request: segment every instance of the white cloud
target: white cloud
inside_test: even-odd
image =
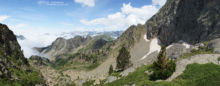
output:
[[[9,18],[9,16],[4,15],[0,15],[0,22],[2,22]]]
[[[153,5],[157,5],[162,6],[166,3],[166,0],[152,0]]]
[[[113,14],[108,15],[107,17],[94,19],[92,20],[86,20],[84,19],[80,20],[81,23],[85,25],[91,26],[95,26],[94,27],[102,25],[105,30],[123,30],[130,26],[130,25],[143,24],[159,10],[159,8],[157,6],[153,5],[145,5],[139,8],[132,7],[130,3],[126,4],[123,4],[123,7],[121,8],[121,12],[117,12]]]
[[[23,51],[26,58],[28,58],[33,55],[40,55],[38,54],[40,53],[35,50],[31,48],[41,45],[39,43],[28,39],[24,39],[26,40],[18,40],[19,44],[20,44],[21,48]]]
[[[76,4],[77,3],[84,5],[82,6],[94,7],[95,5],[95,0],[74,0]]]

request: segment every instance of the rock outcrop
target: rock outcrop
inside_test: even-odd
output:
[[[220,38],[216,38],[218,39],[214,39],[209,42],[207,46],[209,49],[213,48],[214,49],[214,53],[216,53],[220,54]]]
[[[193,44],[201,42],[206,41],[220,37],[220,5],[220,1],[218,0],[172,0],[167,0],[166,4],[161,8],[159,12],[155,15],[148,21],[147,21],[145,25],[147,30],[147,39],[151,39],[155,37],[159,37],[163,45],[168,45],[174,42],[178,42],[178,41],[182,40],[188,43]]]
[[[23,66],[24,69],[26,69],[29,64],[28,63],[27,59],[25,59],[25,58],[18,43],[16,38],[12,31],[8,29],[8,27],[6,25],[0,24],[0,77],[5,78],[7,78],[5,77],[11,78],[12,76],[9,70],[9,67],[17,66],[13,63],[17,63],[21,64],[18,66]]]

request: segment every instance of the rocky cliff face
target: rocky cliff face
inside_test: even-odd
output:
[[[10,31],[6,25],[0,24],[0,77],[4,78],[8,77],[9,78],[13,77],[12,76],[9,70],[9,67],[15,66],[15,63],[19,63],[20,65],[18,66],[23,66],[24,69],[26,69],[28,64],[27,60],[25,59],[20,47],[15,36],[14,35],[12,31]]]
[[[43,85],[44,83],[44,82],[39,73],[32,68],[31,67],[28,62],[26,58],[24,56],[19,44],[18,43],[16,37],[12,31],[8,29],[8,28],[6,25],[0,24],[0,84],[10,85],[14,85],[14,83],[16,83],[22,85],[34,85],[39,84]]]
[[[178,42],[178,41],[182,40],[191,44],[193,44],[209,40],[220,37],[220,5],[220,1],[218,0],[172,0],[167,0],[165,6],[161,8],[159,12],[155,15],[148,21],[147,21],[145,25],[147,30],[147,39],[151,39],[155,37],[159,37],[159,38],[164,45],[168,45],[174,42]]]

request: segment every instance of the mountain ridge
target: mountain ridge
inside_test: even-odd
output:
[[[105,82],[111,81],[113,84],[116,79],[123,79],[138,68],[144,65],[150,65],[157,60],[157,56],[160,51],[160,46],[167,46],[167,57],[173,60],[177,60],[176,64],[178,68],[177,75],[173,75],[176,77],[183,71],[187,64],[182,65],[177,62],[186,63],[185,58],[188,64],[198,61],[197,59],[201,59],[201,63],[213,62],[217,65],[216,60],[220,54],[216,54],[214,58],[209,58],[209,56],[213,56],[213,53],[220,53],[218,52],[213,52],[213,48],[219,50],[219,46],[220,42],[218,38],[220,38],[220,18],[219,14],[220,6],[218,5],[220,1],[214,0],[167,0],[166,4],[160,9],[160,11],[156,14],[144,24],[134,25],[130,26],[121,36],[116,39],[109,38],[104,35],[97,37],[85,37],[77,36],[71,39],[57,38],[50,46],[42,48],[35,48],[43,54],[47,54],[48,53],[55,56],[50,60],[36,56],[32,56],[29,60],[30,64],[43,73],[44,78],[48,80],[45,82],[49,85],[62,85],[68,83],[76,83],[77,85],[81,85],[88,80],[89,85],[94,85],[99,84],[104,86],[109,84],[102,84]],[[116,71],[114,75],[109,75],[108,72],[110,65],[114,71],[117,63],[116,58],[119,54],[119,49],[123,46],[129,51],[131,56],[130,60],[133,65],[121,72]],[[148,75],[152,70],[147,71],[142,71],[141,73],[147,76],[142,80],[147,80],[148,83],[145,82],[141,83],[133,82],[132,79],[138,78],[133,76],[128,80],[132,81],[125,84],[120,84],[121,85],[126,85],[126,84],[133,85],[146,84],[161,85],[153,81],[148,81]],[[204,54],[204,53],[208,55],[199,55],[195,57],[194,55],[200,54]],[[213,59],[210,61],[206,60],[206,58]],[[111,77],[116,78],[115,80],[111,80]],[[189,58],[194,58],[194,60],[187,59]],[[201,56],[205,58],[196,58]],[[10,42],[5,42],[8,43],[10,46]]]

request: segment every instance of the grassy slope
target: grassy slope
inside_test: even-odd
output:
[[[144,72],[148,70],[150,70],[150,66],[143,66],[140,68],[139,68],[134,72],[125,77],[123,77],[120,79],[111,83],[106,84],[104,85],[102,84],[101,86],[118,86],[131,85],[135,83],[136,85],[137,86],[173,86],[220,86],[220,66],[215,64],[210,63],[206,64],[197,64],[196,63],[188,65],[186,69],[183,74],[181,74],[178,78],[173,80],[174,81],[169,82],[163,81],[158,82],[154,82],[149,80],[149,76],[145,73]],[[87,84],[86,86],[88,86]]]

